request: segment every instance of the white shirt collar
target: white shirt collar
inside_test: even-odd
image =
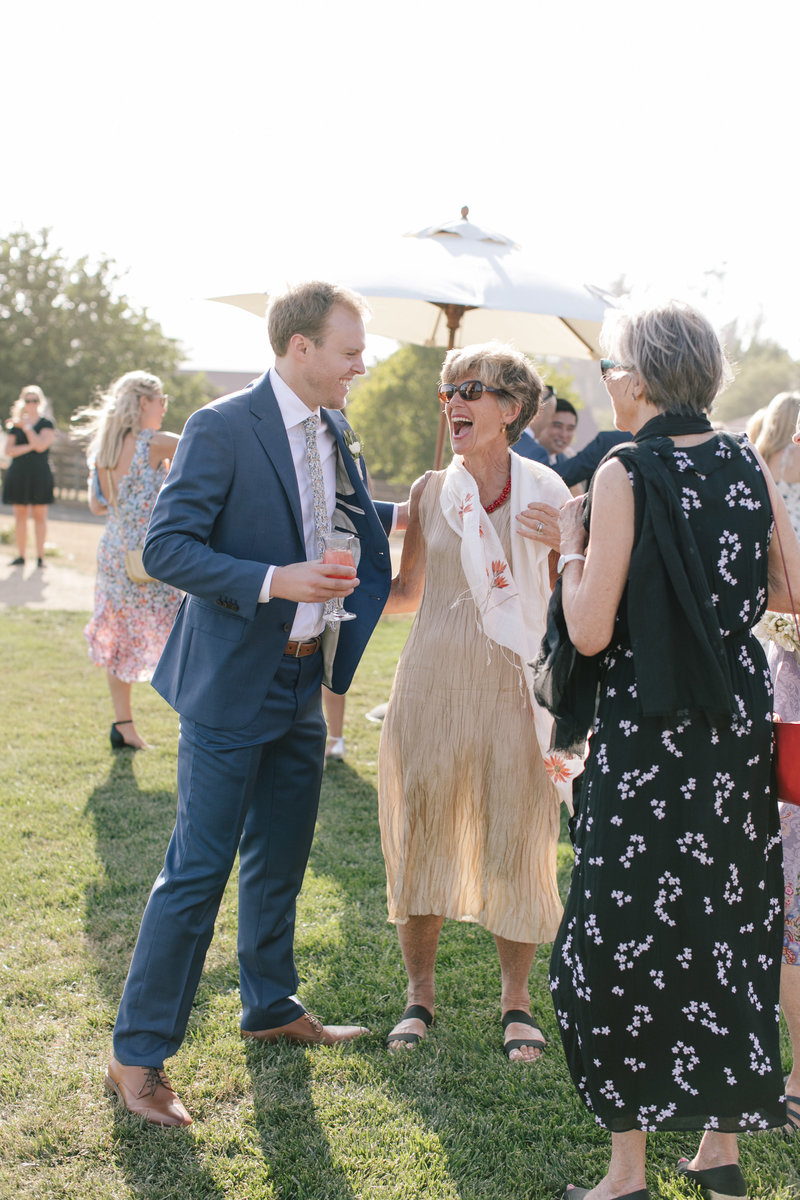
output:
[[[319,407],[312,410],[300,399],[278,373],[275,367],[270,367],[268,377],[278,404],[285,427],[288,430],[298,425],[315,413],[321,416]]]

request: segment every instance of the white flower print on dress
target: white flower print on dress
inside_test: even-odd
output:
[[[694,1047],[686,1045],[680,1041],[670,1049],[675,1056],[672,1073],[674,1079],[679,1088],[693,1095],[699,1094],[697,1088],[692,1086],[685,1077],[688,1072],[694,1070],[699,1064],[700,1060]]]
[[[635,960],[650,949],[654,940],[652,935],[648,935],[643,941],[638,943],[634,941],[619,944],[614,957],[621,971],[633,969]]]
[[[676,921],[666,912],[666,904],[673,902],[683,894],[679,879],[667,872],[658,880],[659,889],[654,906],[655,915],[664,923],[672,927],[676,926]]]

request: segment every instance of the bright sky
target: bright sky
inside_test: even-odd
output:
[[[676,0],[665,6],[634,0],[406,0],[393,6],[381,0],[233,0],[213,5],[191,0],[144,0],[125,6],[104,0],[30,0],[10,6],[3,19],[5,111],[0,194],[0,233],[49,226],[68,258],[109,256],[125,274],[122,290],[185,344],[190,366],[260,371],[270,360],[263,321],[203,297],[264,289],[269,271],[337,249],[357,255],[362,244],[455,218],[465,203],[475,223],[509,234],[551,272],[602,285],[626,273],[638,284],[695,300],[716,267],[728,270],[723,290],[714,284],[706,307],[716,320],[764,318],[763,330],[800,357],[798,214],[796,172],[800,6],[796,0]]]

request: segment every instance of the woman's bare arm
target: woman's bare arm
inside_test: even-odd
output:
[[[572,499],[561,510],[561,555],[586,554],[586,561],[574,560],[566,564],[563,571],[562,594],[564,613],[570,638],[580,653],[591,657],[606,648],[612,637],[616,617],[628,574],[634,534],[634,505],[633,490],[626,470],[622,463],[612,460],[600,468],[595,479],[589,539],[583,525],[583,498]]]
[[[390,593],[383,612],[389,615],[417,611],[423,590],[425,574],[425,543],[419,516],[419,504],[430,473],[414,481],[410,492],[408,525],[405,533],[399,571],[392,581]]]
[[[179,435],[165,431],[156,431],[150,440],[149,449],[149,459],[151,468],[155,470],[163,462],[171,463],[179,442]]]

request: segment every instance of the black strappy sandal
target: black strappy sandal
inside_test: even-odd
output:
[[[546,1043],[543,1039],[537,1020],[533,1015],[522,1010],[509,1010],[502,1016],[502,1025],[504,1032],[511,1023],[522,1023],[532,1026],[540,1034],[539,1039],[532,1035],[527,1037],[512,1039],[504,1043],[503,1047],[506,1057],[510,1059],[510,1051],[527,1047],[544,1051]]]
[[[399,1020],[416,1019],[420,1020],[429,1028],[434,1022],[433,1014],[422,1005],[415,1004],[407,1007]],[[387,1034],[386,1045],[388,1049],[395,1043],[408,1043],[413,1046],[424,1039],[424,1035],[417,1034],[412,1032],[400,1032]]]

